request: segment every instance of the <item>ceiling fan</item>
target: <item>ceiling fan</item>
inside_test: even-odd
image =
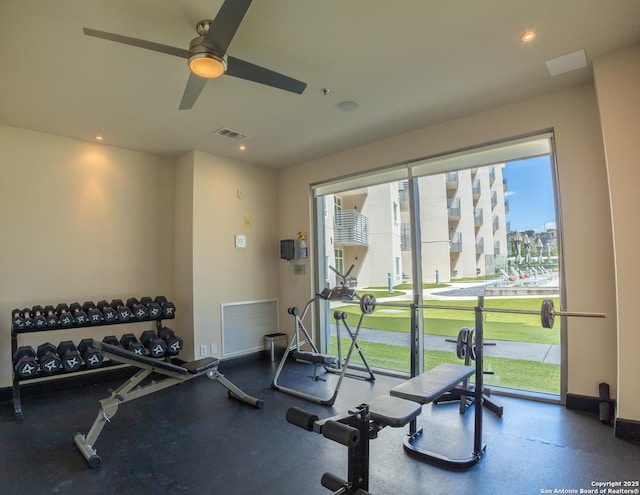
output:
[[[192,40],[188,50],[130,37],[83,27],[84,34],[91,36],[159,52],[187,59],[191,72],[179,106],[179,110],[190,109],[198,98],[208,79],[218,77],[225,74],[298,94],[302,94],[308,84],[290,77],[228,55],[227,50],[253,0],[225,0],[214,20],[201,20],[195,28],[199,36]]]

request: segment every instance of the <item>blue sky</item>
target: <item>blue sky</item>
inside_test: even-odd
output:
[[[504,197],[509,200],[509,212],[506,217],[511,226],[511,230],[534,230],[539,233],[549,228],[555,228],[555,209],[550,160],[549,156],[545,156],[510,162],[506,164],[503,175],[507,180],[507,190]]]

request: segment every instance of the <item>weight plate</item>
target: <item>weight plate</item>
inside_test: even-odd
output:
[[[544,328],[548,328],[547,316],[546,309],[546,303],[547,299],[543,299],[540,310],[541,326]]]
[[[470,360],[475,361],[476,359],[476,352],[475,331],[475,327],[469,330],[467,337],[467,347],[466,351],[468,356],[469,356]]]
[[[467,327],[462,327],[458,334],[456,350],[456,354],[459,359],[465,359],[467,348],[467,339],[469,331]]]
[[[548,298],[543,300],[541,310],[541,323],[543,328],[553,328],[555,314],[553,300]]]
[[[547,315],[548,327],[549,329],[553,328],[554,324],[555,317],[555,313],[554,304],[552,299],[548,299],[548,317]]]
[[[364,294],[360,301],[360,308],[363,314],[372,314],[375,310],[376,304],[376,300],[374,295],[370,294]]]

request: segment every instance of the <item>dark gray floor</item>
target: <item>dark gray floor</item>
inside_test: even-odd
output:
[[[346,478],[346,447],[286,423],[285,414],[290,406],[299,406],[326,418],[386,392],[400,381],[379,376],[375,384],[346,378],[334,408],[322,406],[270,389],[270,382],[276,365],[262,360],[222,370],[229,379],[248,393],[264,400],[265,406],[259,410],[228,398],[226,389],[204,376],[121,406],[116,417],[105,428],[95,446],[103,460],[100,469],[90,469],[71,439],[75,432],[87,433],[98,412],[99,401],[121,382],[107,383],[23,399],[25,421],[15,423],[11,403],[0,403],[0,494],[261,494],[328,494],[318,481],[326,470]],[[407,429],[384,429],[371,444],[370,492],[377,495],[420,494],[535,494],[593,489],[593,482],[619,482],[640,480],[640,447],[614,438],[612,428],[601,424],[596,416],[569,411],[561,406],[509,398],[499,398],[506,410],[502,419],[486,411],[484,415],[484,440],[488,449],[479,464],[466,472],[451,472],[419,462],[407,456],[401,447]],[[460,416],[457,404],[425,405],[418,424],[426,429],[422,441],[430,448],[454,457],[467,457],[472,451],[473,410]],[[298,386],[330,387],[334,376],[325,384],[304,378],[308,370],[293,363],[282,380],[294,379]]]

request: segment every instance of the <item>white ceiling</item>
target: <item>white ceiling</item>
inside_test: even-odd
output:
[[[309,83],[306,91],[298,95],[228,76],[209,81],[191,110],[177,110],[189,72],[184,59],[83,35],[83,26],[187,49],[198,20],[214,17],[223,0],[0,0],[0,123],[85,140],[101,133],[105,144],[174,157],[194,149],[278,169],[397,134],[511,102],[592,82],[591,62],[606,53],[640,43],[640,0],[254,0],[229,49],[229,54]],[[552,77],[545,61],[584,49],[589,67]],[[223,126],[248,135],[245,151],[239,151],[239,142],[212,134]],[[361,103],[359,111],[338,111],[336,103],[351,100]],[[533,28],[539,35],[530,46],[520,41],[520,34]],[[325,96],[320,89],[331,89]]]

